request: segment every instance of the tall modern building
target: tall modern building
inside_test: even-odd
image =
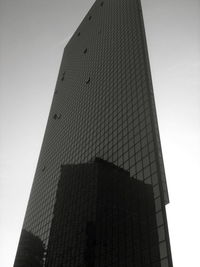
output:
[[[97,0],[83,20],[65,48],[44,138],[24,222],[15,262],[14,267],[59,267],[63,266],[72,267],[107,267],[111,266],[126,267],[172,267],[172,262],[165,206],[169,201],[160,142],[145,34],[140,0]]]

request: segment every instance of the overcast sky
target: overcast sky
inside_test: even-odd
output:
[[[12,267],[33,179],[46,125],[64,47],[95,0],[0,0],[0,113],[0,267]],[[142,0],[143,9],[157,110],[165,166],[170,199],[171,203],[167,207],[168,220],[174,266],[179,267],[197,266],[199,262],[200,216],[200,94],[200,0]]]

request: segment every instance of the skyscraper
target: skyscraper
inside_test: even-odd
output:
[[[84,233],[88,234],[89,246],[77,247],[83,254],[84,261],[75,263],[72,258],[74,246],[67,243],[67,239],[60,242],[57,229],[63,229],[63,234],[74,227],[71,222],[71,228],[60,228],[58,223],[63,221],[62,213],[56,206],[63,207],[62,211],[67,212],[67,203],[62,202],[63,196],[59,194],[64,175],[66,183],[80,200],[85,197],[91,201],[91,195],[100,197],[106,189],[106,178],[111,174],[106,174],[107,164],[112,164],[113,168],[123,169],[124,173],[115,180],[117,184],[121,184],[122,195],[127,187],[117,179],[131,180],[142,195],[148,194],[154,199],[150,209],[153,214],[151,227],[145,230],[149,238],[153,234],[156,245],[154,257],[149,249],[151,245],[148,237],[143,243],[138,236],[139,244],[146,244],[146,251],[149,256],[147,261],[133,259],[124,263],[131,267],[137,262],[138,266],[152,266],[171,267],[172,264],[165,206],[169,201],[159,135],[150,71],[140,0],[109,0],[101,1],[97,0],[92,7],[74,34],[65,48],[44,138],[35,176],[23,226],[23,230],[40,240],[44,250],[42,262],[43,266],[52,266],[53,257],[57,257],[58,264],[66,264],[59,261],[67,256],[68,266],[127,266],[116,260],[116,254],[109,244],[104,245],[109,247],[109,265],[98,262],[98,234],[102,231],[94,220],[82,221],[85,226]],[[89,166],[92,158],[99,158],[101,162],[101,168],[95,167],[97,163],[93,162],[93,167],[100,171],[102,167],[106,169],[103,177],[97,173],[93,176],[102,183],[103,190],[91,192],[92,189],[85,189],[83,193],[80,186],[75,183],[81,178],[86,184],[92,173],[85,174],[85,170]],[[28,265],[18,264],[18,254],[22,259],[24,254],[34,251],[28,248],[24,253],[21,248],[27,247],[29,243],[21,237],[16,258],[15,267]],[[144,223],[138,221],[141,217],[135,207],[135,221],[139,225],[149,225],[149,209],[144,208]],[[102,218],[106,217],[106,212],[101,211],[100,201],[93,208]],[[127,210],[126,206],[131,198],[128,192],[129,197],[117,204]],[[52,248],[56,240],[61,247],[55,256]],[[115,220],[120,220],[120,216],[114,216],[109,220],[113,226],[109,229],[114,229]],[[83,214],[80,204],[79,215],[75,210],[76,216]],[[76,175],[71,170],[72,166],[76,166]],[[114,213],[115,200],[110,210]],[[71,239],[72,245],[76,239],[76,234]],[[83,209],[92,209],[90,204]],[[133,235],[131,242],[134,243],[136,239]],[[137,203],[133,192],[133,202]],[[67,200],[70,204],[70,191]],[[146,206],[141,200],[139,205]],[[134,252],[135,255],[143,256]],[[73,206],[78,210],[77,205]],[[70,224],[70,220],[65,223]],[[122,227],[120,231],[124,233]]]

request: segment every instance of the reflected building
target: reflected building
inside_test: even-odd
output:
[[[90,267],[101,266],[160,266],[160,261],[159,238],[156,229],[156,215],[153,191],[153,186],[129,177],[130,173],[112,164],[97,158],[95,160],[84,164],[62,166],[61,173],[61,177],[59,181],[54,209],[54,214],[49,239],[46,266],[50,267],[71,266],[86,266]]]
[[[24,228],[21,233],[20,241],[19,242],[18,251],[16,256],[15,267],[42,267],[44,266],[45,252],[45,247],[43,243],[39,237],[35,236],[30,232],[26,231]]]
[[[147,267],[151,266],[172,267],[172,262],[165,206],[169,201],[159,135],[145,34],[140,0],[97,0],[87,14],[65,48],[43,142],[23,226],[24,230],[30,232],[41,240],[47,250],[44,266],[52,266],[54,260],[64,259],[62,263],[72,261],[67,266],[100,266],[105,267],[103,260],[109,261],[110,266],[124,266],[121,262],[125,254],[130,260],[129,266],[138,257],[137,266]],[[135,225],[141,229],[139,237],[134,233]],[[15,265],[21,252],[21,247],[19,242]],[[119,247],[111,245],[116,237],[118,241]],[[154,252],[148,249],[154,239]],[[58,237],[58,226],[64,235]],[[105,224],[102,220],[106,220],[106,230],[100,227]],[[129,231],[133,231],[133,235],[125,235]],[[131,240],[125,240],[123,236],[129,236]],[[74,218],[78,218],[76,223],[72,225]],[[56,243],[60,249],[53,249]],[[76,245],[80,251],[75,254]],[[114,180],[112,172],[117,172]],[[67,222],[64,214],[69,214]],[[78,223],[83,216],[82,225]],[[111,235],[112,231],[119,233]],[[113,213],[109,218],[108,212]],[[84,194],[85,201],[81,201]],[[61,192],[63,188],[67,193]],[[96,201],[91,205],[92,199]],[[115,225],[112,220],[117,220]],[[71,187],[73,191],[67,191]],[[67,203],[63,202],[66,197]]]

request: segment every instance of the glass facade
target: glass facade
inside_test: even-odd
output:
[[[97,0],[92,7],[74,34],[65,48],[51,108],[44,138],[28,205],[24,222],[23,230],[40,239],[42,244],[45,248],[43,264],[47,266],[50,244],[54,210],[59,181],[61,177],[62,165],[87,164],[91,159],[97,157],[111,163],[129,173],[131,178],[151,186],[154,202],[156,223],[155,228],[155,234],[158,238],[159,256],[159,266],[151,262],[135,266],[152,266],[171,267],[172,265],[165,206],[169,202],[162,156],[150,71],[140,0],[109,0],[101,1]],[[126,266],[115,262],[113,266]],[[81,266],[77,263],[66,266]],[[85,190],[85,194],[90,194],[90,191]],[[21,247],[19,243],[18,254]],[[106,266],[102,264],[93,266]]]

